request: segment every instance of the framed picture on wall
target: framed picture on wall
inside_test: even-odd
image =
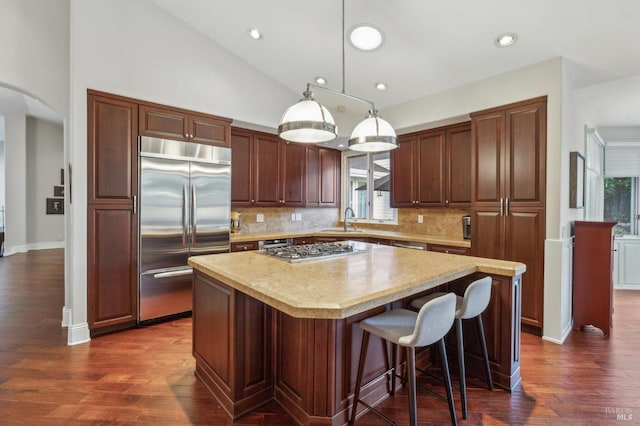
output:
[[[570,189],[569,208],[584,208],[584,182],[585,168],[584,157],[579,152],[575,151],[570,153]]]
[[[47,198],[46,201],[46,214],[64,214],[64,199],[62,198]]]

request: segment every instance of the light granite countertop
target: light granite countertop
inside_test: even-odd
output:
[[[359,253],[324,259],[317,259],[294,263],[271,257],[260,251],[229,253],[191,257],[188,262],[193,268],[281,311],[291,316],[301,318],[342,319],[388,303],[413,295],[475,272],[481,272],[512,277],[524,273],[526,266],[522,263],[393,247],[352,241],[355,248],[366,250]]]
[[[392,239],[433,244],[438,244],[459,247],[471,248],[471,241],[459,238],[437,235],[415,234],[367,229],[358,229],[358,231],[344,231],[340,228],[329,228],[331,229],[317,230],[303,233],[299,232],[288,232],[249,234],[231,234],[231,242],[242,242],[255,241],[284,238],[293,238],[311,236],[340,237],[347,237],[351,238],[368,237]]]

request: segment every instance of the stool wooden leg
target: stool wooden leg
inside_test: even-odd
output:
[[[409,387],[408,391],[409,393],[409,407],[410,425],[415,426],[417,423],[416,382],[415,361],[415,348],[411,347],[407,347],[407,363],[408,373]]]
[[[467,419],[467,409],[466,386],[466,382],[464,350],[464,341],[462,323],[462,319],[456,319],[455,322],[456,328],[457,346],[459,367],[460,387],[461,396],[462,414],[463,419]]]
[[[397,345],[393,343],[391,343],[392,356],[391,377],[391,395],[394,396],[395,394],[395,381],[396,377],[397,359]]]
[[[442,362],[443,379],[446,391],[448,402],[452,425],[457,426],[457,421],[455,411],[454,401],[449,370],[447,358],[446,354],[446,350],[444,338],[439,340],[440,356],[441,354]]]
[[[493,386],[492,382],[491,371],[489,362],[485,336],[482,318],[480,314],[479,316],[478,314],[476,323],[477,325],[479,338],[480,338],[481,347],[483,355],[485,372],[487,379],[488,386],[490,390],[493,390]]]
[[[357,411],[357,405],[359,400],[360,388],[361,386],[363,373],[370,334],[370,333],[364,330],[362,340],[361,349],[358,366],[355,391],[353,400],[351,418],[349,422],[350,425],[354,425],[356,417]]]

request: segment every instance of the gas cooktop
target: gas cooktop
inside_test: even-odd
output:
[[[314,243],[316,244],[294,245],[280,247],[268,248],[264,250],[264,254],[291,262],[298,262],[302,261],[323,259],[351,254],[360,253],[367,251],[361,248],[357,248],[353,245],[348,243]]]

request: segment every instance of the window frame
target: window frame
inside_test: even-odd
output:
[[[366,209],[367,213],[367,218],[348,218],[349,222],[354,223],[382,224],[387,225],[398,225],[398,209],[393,207],[389,203],[389,208],[393,215],[392,219],[387,220],[381,219],[373,219],[373,207],[372,197],[374,193],[374,184],[373,163],[375,154],[380,154],[374,152],[370,153],[366,152],[347,151],[343,151],[341,163],[341,203],[340,220],[344,221],[344,213],[348,205],[349,195],[351,190],[350,185],[350,170],[348,166],[349,159],[355,157],[366,157],[368,166],[367,173]],[[391,176],[391,161],[389,167],[389,173]]]

